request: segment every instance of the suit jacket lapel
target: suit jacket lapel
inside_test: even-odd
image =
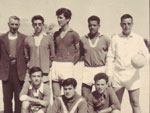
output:
[[[4,36],[3,40],[6,50],[9,56],[10,53],[9,46],[8,33],[8,31]]]
[[[17,42],[16,49],[16,53],[17,51],[16,55],[18,56],[19,51],[21,47],[23,40],[22,36],[19,32],[18,34]]]

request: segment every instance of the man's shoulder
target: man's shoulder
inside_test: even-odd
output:
[[[21,37],[26,38],[28,36],[22,33],[18,32],[18,33]]]
[[[107,94],[111,95],[112,93],[116,93],[115,92],[112,87],[107,87],[106,92]]]
[[[97,93],[98,92],[94,91],[92,92],[88,95],[89,100],[90,99],[96,98],[97,94]]]
[[[0,36],[0,39],[5,38],[7,35],[8,37],[8,32],[4,33],[3,32]]]
[[[86,42],[88,39],[88,35],[85,35],[81,37],[81,42]]]

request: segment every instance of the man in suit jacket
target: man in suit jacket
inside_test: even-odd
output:
[[[11,16],[9,19],[8,25],[9,27],[9,32],[6,33],[0,36],[0,80],[2,80],[3,93],[4,99],[3,97],[4,105],[4,113],[13,113],[12,106],[12,101],[13,95],[14,93],[15,107],[15,113],[20,113],[21,109],[21,103],[19,99],[19,94],[21,90],[25,76],[26,68],[26,66],[24,54],[24,40],[26,36],[18,32],[18,31],[20,24],[20,19],[16,16]]]

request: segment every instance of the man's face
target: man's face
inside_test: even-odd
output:
[[[10,32],[13,34],[17,33],[20,25],[20,21],[12,18],[10,18],[8,24]]]
[[[32,24],[35,32],[36,34],[40,34],[42,32],[43,28],[43,24],[41,20],[34,20]]]
[[[131,18],[127,18],[122,20],[120,26],[121,24],[123,34],[128,36],[131,32],[133,24],[133,22]]]
[[[89,21],[88,25],[90,33],[94,35],[95,34],[98,32],[100,26],[97,21],[93,20],[91,21]]]
[[[40,85],[40,84],[42,80],[42,73],[43,72],[40,71],[32,73],[31,78],[32,84],[36,86]]]
[[[64,89],[64,93],[65,97],[69,99],[69,98],[73,97],[73,96],[75,93],[75,88],[71,85],[67,85],[69,86],[64,86],[63,89]]]
[[[65,14],[60,14],[62,15],[58,15],[57,18],[58,23],[60,27],[63,27],[69,23],[70,19],[66,19],[64,15]]]
[[[108,86],[105,79],[99,79],[101,80],[97,80],[95,84],[95,88],[97,92],[98,90],[98,93],[102,94]]]

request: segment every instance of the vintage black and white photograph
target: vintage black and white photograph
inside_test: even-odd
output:
[[[150,53],[149,8],[149,0],[0,0],[0,93],[0,113],[149,113],[150,103]]]

